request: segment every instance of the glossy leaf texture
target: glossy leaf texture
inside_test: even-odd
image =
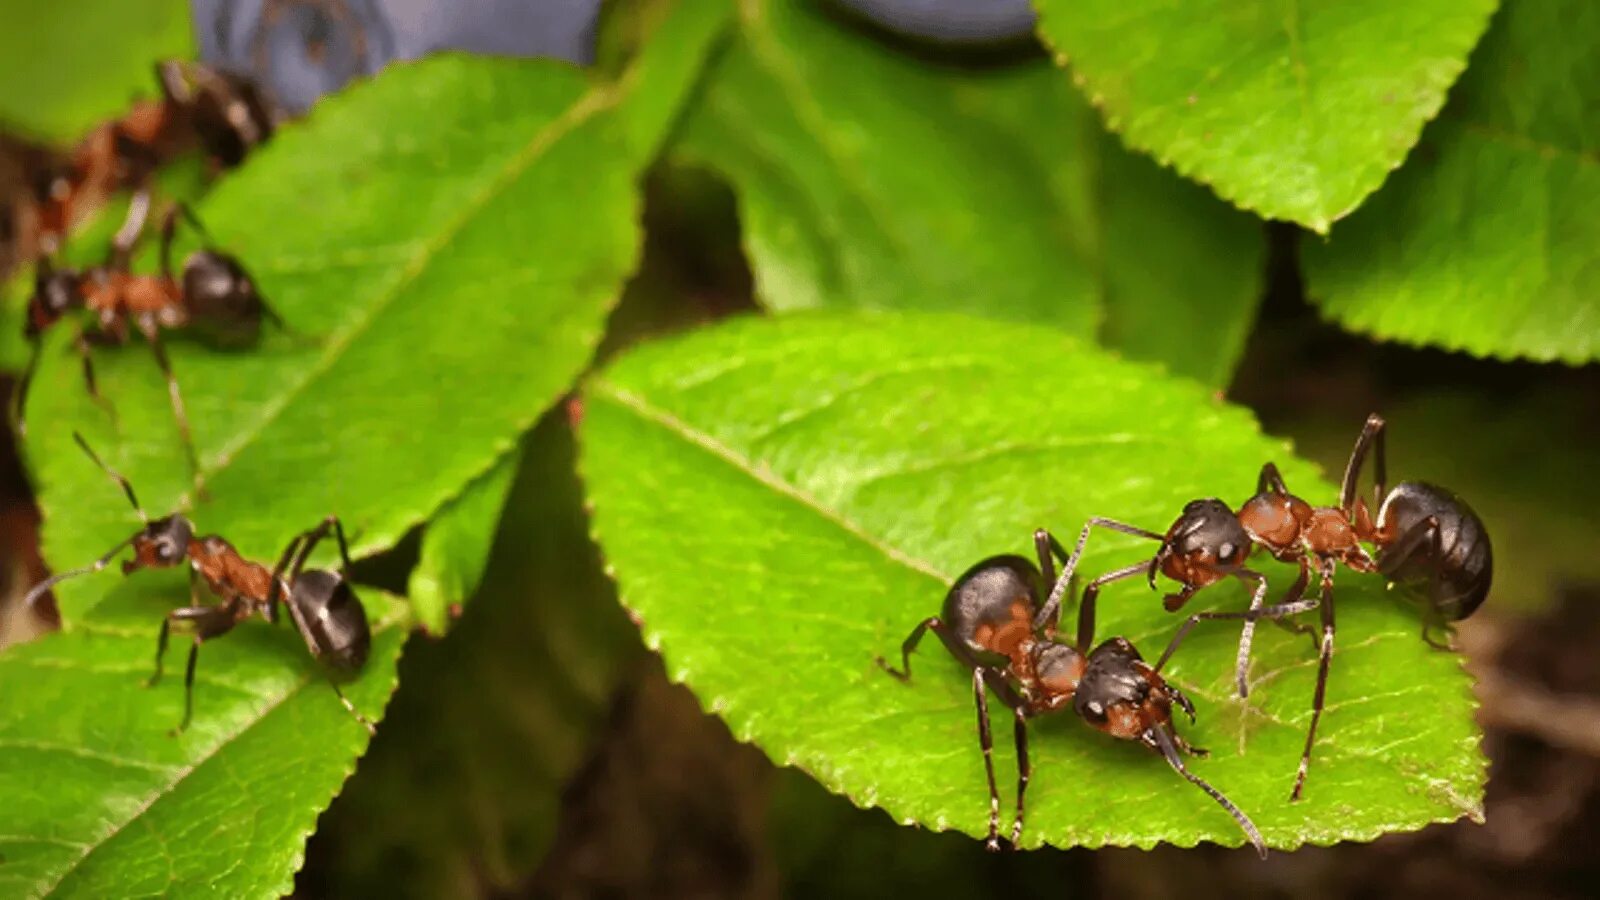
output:
[[[7,800],[0,817],[0,894],[8,897],[207,896],[278,896],[286,893],[319,814],[352,771],[370,736],[341,706],[292,626],[250,621],[203,647],[198,660],[194,722],[185,734],[172,736],[183,710],[183,661],[190,642],[179,635],[167,655],[166,678],[147,689],[160,617],[187,596],[181,580],[166,579],[166,591],[153,590],[147,578],[143,596],[103,605],[92,623],[0,654],[0,792]],[[374,648],[360,677],[343,690],[368,719],[377,720],[396,682],[395,669],[407,622],[403,603],[372,588],[359,592],[374,623]]]
[[[0,0],[0,85],[0,126],[54,143],[70,144],[99,120],[120,114],[133,96],[155,97],[158,93],[153,71],[156,60],[172,57],[192,58],[194,45],[187,5],[163,0],[82,0],[72,3],[35,3],[30,0]]]
[[[634,103],[631,78],[600,83],[561,63],[447,56],[399,66],[321,105],[301,127],[287,128],[248,165],[209,195],[200,212],[216,244],[242,259],[291,332],[264,325],[259,348],[225,353],[192,341],[172,340],[171,356],[193,426],[210,498],[194,512],[200,528],[226,534],[248,557],[273,559],[289,537],[333,512],[342,517],[358,556],[388,547],[486,471],[569,385],[590,357],[639,249],[635,176],[647,162],[619,123],[636,116],[669,119]],[[111,485],[70,442],[69,431],[82,429],[106,459],[131,477],[152,514],[193,503],[163,382],[145,349],[137,344],[95,352],[101,390],[116,410],[115,421],[89,399],[67,342],[70,326],[55,327],[30,398],[28,455],[42,487],[45,557],[61,567],[92,559],[129,531],[132,516]],[[70,624],[96,594],[69,584],[58,596]],[[698,61],[676,50],[681,67],[655,69],[656,80],[692,80]],[[711,33],[723,17],[688,3],[677,10]],[[648,98],[676,98],[656,87]]]
[[[331,841],[335,851],[321,855],[330,868],[314,874],[330,896],[476,896],[487,888],[506,892],[527,881],[555,838],[562,788],[585,758],[592,732],[603,724],[610,696],[627,662],[642,654],[636,635],[617,604],[587,530],[571,432],[561,411],[554,411],[525,439],[525,462],[513,485],[483,584],[448,637],[411,646],[402,665],[403,686],[368,758],[325,818],[317,840]]]
[[[1261,436],[1247,412],[1221,404],[1197,385],[1119,360],[1048,329],[937,315],[853,314],[746,320],[637,350],[594,378],[587,389],[580,466],[594,510],[594,531],[649,645],[736,734],[862,805],[879,805],[898,820],[980,836],[986,828],[986,790],[973,722],[970,679],[931,638],[916,656],[913,682],[903,685],[876,668],[873,657],[893,654],[918,620],[936,613],[950,580],[984,555],[1031,551],[1031,532],[1043,524],[1071,537],[1089,515],[1109,515],[1162,531],[1191,497],[1247,497],[1263,461],[1277,460],[1290,484],[1311,499],[1329,498],[1333,491],[1279,442]],[[1484,771],[1466,678],[1455,659],[1418,640],[1418,618],[1374,580],[1345,573],[1339,585],[1339,649],[1307,798],[1286,803],[1308,717],[1316,662],[1305,637],[1267,627],[1258,633],[1248,705],[1231,696],[1235,628],[1201,628],[1165,671],[1197,701],[1200,719],[1187,736],[1214,752],[1193,767],[1249,812],[1274,848],[1363,838],[1480,813]],[[1242,835],[1222,811],[1142,748],[1112,741],[1074,722],[1045,720],[1033,728],[1035,765],[1024,845],[1241,844]],[[1154,658],[1179,624],[1141,584],[1125,583],[1101,596],[1101,636],[1126,635]],[[1089,576],[1149,556],[1155,547],[1128,537],[1095,535],[1081,571]],[[1217,587],[1189,608],[1241,608],[1247,598],[1237,587]],[[997,715],[998,770],[1012,779],[1007,724]],[[1291,569],[1268,562],[1264,570],[1286,589]]]
[[[483,573],[503,507],[521,458],[521,451],[513,451],[495,463],[490,470],[472,481],[460,495],[449,502],[429,521],[423,536],[420,556],[408,579],[407,593],[420,625],[431,635],[443,635],[449,628],[452,617],[460,612],[461,606],[474,592]]]
[[[917,56],[796,0],[744,0],[738,36],[713,67],[671,150],[675,160],[716,170],[734,186],[758,300],[774,311],[843,306],[954,311],[1049,324],[1082,336],[1102,327],[1113,345],[1215,384],[1225,384],[1251,321],[1259,293],[1262,244],[1256,223],[1146,160],[1130,154],[1105,134],[1078,93],[1041,58],[979,64]]]
[[[1494,0],[1443,0],[1398,4],[1375,0],[1242,0],[1213,0],[1197,3],[1168,0],[1037,0],[1040,35],[1057,50],[1106,122],[1126,143],[1212,189],[1223,198],[1264,217],[1293,221],[1320,232],[1361,203],[1406,156],[1426,123],[1436,115],[1496,5]]]
[[[1328,316],[1346,327],[1382,339],[1437,346],[1484,356],[1582,364],[1600,358],[1600,227],[1593,212],[1600,203],[1600,35],[1600,8],[1580,0],[1540,3],[1510,0],[1497,18],[1439,121],[1430,127],[1417,154],[1365,208],[1337,228],[1329,242],[1308,242],[1304,252],[1308,291]]]

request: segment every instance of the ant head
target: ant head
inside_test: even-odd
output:
[[[264,306],[253,280],[240,263],[233,256],[210,250],[200,250],[191,255],[185,263],[182,277],[184,297],[195,322],[216,340],[230,344],[246,344],[254,342],[259,334]]]
[[[29,314],[25,329],[26,336],[32,339],[81,302],[81,295],[79,291],[79,273],[73,270],[54,269],[42,264],[35,277],[34,291],[29,303]]]
[[[193,535],[193,526],[184,516],[176,514],[149,522],[132,540],[134,558],[123,563],[122,570],[125,574],[144,568],[168,568],[181,564],[187,556],[189,543]]]
[[[1170,721],[1171,702],[1164,680],[1143,661],[1136,648],[1124,638],[1116,637],[1107,640],[1091,652],[1074,698],[1074,710],[1091,726],[1124,740],[1142,740],[1154,725]]]
[[[347,581],[337,573],[319,569],[301,571],[293,580],[288,601],[295,622],[312,655],[336,674],[349,676],[358,672],[365,663],[371,644],[370,631],[364,608]]]
[[[252,149],[270,138],[274,125],[272,111],[262,93],[248,80],[230,72],[193,62],[175,64],[161,75],[168,94],[187,106],[192,117],[195,131],[206,155],[225,168],[237,166]]]
[[[1250,547],[1250,540],[1238,517],[1225,503],[1216,498],[1190,501],[1167,533],[1161,553],[1163,558],[1162,570],[1175,580],[1189,584],[1208,583],[1206,570],[1228,570],[1242,563]]]

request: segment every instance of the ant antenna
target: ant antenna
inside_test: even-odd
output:
[[[123,549],[132,544],[137,534],[120,542],[99,559],[88,565],[51,576],[33,587],[25,596],[22,603],[31,610],[40,598],[58,584],[70,578],[95,573],[107,567],[120,553]]]
[[[106,464],[91,448],[79,432],[73,431],[74,439],[81,449],[88,455],[90,459],[121,487],[134,509],[145,524],[149,524],[149,519],[139,502],[131,484],[126,478]]]
[[[330,681],[329,683],[340,701],[346,709],[372,736],[376,736],[376,729],[372,722],[359,712],[353,704],[345,695],[338,685]]]
[[[1183,763],[1171,736],[1163,725],[1157,724],[1151,729],[1162,754],[1171,767],[1187,780],[1205,792],[1232,816],[1254,846],[1262,859],[1267,858],[1267,850],[1258,829],[1244,813],[1221,793],[1204,780],[1190,772]]]

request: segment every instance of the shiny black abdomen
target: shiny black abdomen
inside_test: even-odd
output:
[[[1033,563],[1021,556],[1004,555],[987,558],[972,566],[956,580],[947,594],[942,608],[942,619],[960,639],[975,651],[986,652],[990,649],[972,641],[979,626],[987,624],[995,628],[1013,620],[1013,605],[1020,599],[1026,602],[1031,615],[1040,597],[1042,577]]]
[[[1393,581],[1419,589],[1438,613],[1450,622],[1468,617],[1486,600],[1492,581],[1493,565],[1491,542],[1483,522],[1465,501],[1447,489],[1422,482],[1404,482],[1396,486],[1383,503],[1377,525],[1395,535],[1390,547],[1381,547],[1377,559],[1381,571]],[[1441,555],[1436,559],[1431,541],[1402,559],[1389,551],[1414,530],[1423,528],[1430,515],[1438,521]]]
[[[370,648],[370,630],[363,607],[347,582],[335,573],[319,569],[305,571],[295,578],[292,588],[293,598],[306,642],[312,653],[332,671],[342,674],[354,674],[364,665]]]

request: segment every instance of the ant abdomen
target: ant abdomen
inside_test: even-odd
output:
[[[1452,491],[1424,482],[1402,482],[1385,498],[1375,527],[1390,540],[1380,546],[1377,560],[1380,571],[1393,581],[1421,589],[1435,611],[1450,622],[1468,618],[1486,599],[1492,583],[1493,562],[1490,538],[1482,521],[1467,503]]]
[[[971,649],[981,653],[998,653],[1009,656],[1014,648],[1031,636],[1036,599],[1041,592],[1041,577],[1037,568],[1027,559],[1012,554],[987,558],[970,568],[954,582],[944,601],[942,619],[951,631]]]
[[[333,672],[352,675],[363,667],[370,649],[370,630],[363,606],[346,580],[336,573],[328,570],[313,569],[301,572],[292,582],[290,601],[310,652]]]

